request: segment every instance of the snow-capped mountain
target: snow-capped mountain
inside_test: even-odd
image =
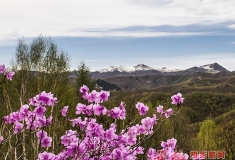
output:
[[[111,66],[107,68],[103,68],[103,69],[96,71],[101,73],[112,72],[117,72],[115,71],[122,72],[129,72],[144,71],[154,70],[162,72],[162,73],[167,72],[176,72],[181,70],[177,69],[167,69],[166,67],[160,68],[159,69],[150,67],[144,64],[139,64],[135,66]]]
[[[221,66],[217,63],[212,63],[214,64],[209,64],[201,66],[199,67],[205,69],[207,72],[212,73],[216,73],[224,71],[224,72],[228,71],[223,67]]]
[[[103,68],[103,69],[96,71],[101,73],[110,72],[116,72],[114,71],[123,72],[131,72],[140,71],[151,70],[155,70],[155,69],[143,64],[139,64],[135,66],[111,66],[107,68]]]
[[[201,72],[212,73],[214,74],[220,72],[229,72],[225,68],[221,66],[217,63],[212,63],[214,64],[209,64],[197,67],[196,66],[188,69],[182,69],[184,70],[176,69],[167,69],[166,67],[160,68],[156,68],[150,67],[144,64],[139,64],[135,66],[113,66],[106,68],[93,72],[92,71],[92,76],[95,78],[106,78],[110,77],[129,76],[133,76],[152,75],[178,75],[193,74],[196,72]]]

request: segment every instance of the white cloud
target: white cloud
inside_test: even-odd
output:
[[[235,29],[235,24],[228,26],[229,28],[234,29]]]
[[[74,36],[91,37],[134,37],[138,38],[143,37],[155,37],[172,36],[186,36],[201,35],[205,35],[214,34],[216,33],[210,32],[154,32],[146,31],[142,32],[138,31],[137,32],[133,31],[132,32],[122,31],[115,31],[97,32],[91,32],[75,31],[77,32],[72,32],[65,35],[70,36]],[[59,35],[62,36],[66,36],[64,35]]]
[[[104,29],[112,29],[133,26],[147,26],[170,25],[179,26],[197,23],[215,23],[225,21],[234,20],[235,14],[235,0],[200,0],[137,0],[75,0],[43,0],[39,1],[33,0],[23,0],[19,1],[9,0],[0,0],[0,20],[1,24],[0,29],[0,41],[9,39],[9,34],[14,33],[18,33],[11,37],[16,38],[24,36],[27,37],[34,37],[39,35],[40,33],[52,36],[83,36],[88,32],[81,32],[87,28]],[[69,32],[74,29],[82,31],[80,32]]]

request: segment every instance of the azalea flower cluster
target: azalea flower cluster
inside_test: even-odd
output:
[[[16,72],[12,71],[7,72],[7,70],[4,64],[0,65],[0,74],[3,74],[5,78],[6,76],[7,80],[10,80],[11,82],[13,75],[14,77],[15,73]]]
[[[110,117],[116,120],[126,120],[126,114],[125,103],[121,101],[120,105],[109,110],[101,104],[108,100],[110,93],[106,91],[102,91],[98,92],[94,90],[90,92],[87,86],[83,85],[80,89],[83,98],[89,103],[87,104],[78,103],[76,107],[76,114],[79,116],[75,118],[68,118],[75,130],[67,130],[65,134],[60,137],[60,145],[62,145],[62,150],[56,153],[48,152],[45,151],[38,154],[38,160],[61,160],[68,159],[93,160],[97,159],[102,160],[115,160],[113,159],[132,160],[137,159],[137,156],[146,152],[144,148],[141,145],[141,140],[147,137],[151,137],[154,132],[154,126],[160,118],[169,118],[173,113],[172,109],[163,110],[163,106],[159,106],[156,111],[160,116],[158,120],[156,113],[150,117],[146,117],[142,119],[140,124],[136,124],[132,126],[129,126],[117,133],[116,123],[110,123],[109,128],[105,128],[102,123],[99,123],[95,117],[103,115],[104,116]],[[51,124],[52,116],[46,117],[45,114],[48,106],[54,106],[58,99],[50,93],[43,92],[30,99],[29,105],[23,105],[19,111],[14,112],[9,115],[4,117],[5,124],[13,124],[14,132],[16,134],[21,133],[25,127],[30,130],[34,130],[40,146],[44,148],[51,147],[52,139],[45,130],[45,127],[47,127]],[[182,160],[188,159],[186,154],[174,152],[176,145],[176,139],[171,139],[166,142],[162,142],[163,149],[158,154],[154,149],[150,148],[147,153],[147,158],[150,159],[162,160],[162,158],[169,160],[177,159]],[[148,106],[139,102],[135,105],[141,117],[145,115],[149,109]],[[183,101],[182,95],[178,94],[173,96],[172,103],[177,104],[181,104]],[[61,111],[62,116],[66,117],[69,107],[65,105]]]
[[[67,131],[66,134],[61,137],[61,144],[63,144],[65,148],[59,153],[55,154],[48,152],[40,153],[38,157],[40,160],[47,159],[97,159],[103,160],[120,159],[126,160],[131,159],[136,159],[138,154],[144,154],[144,148],[138,145],[137,139],[142,135],[146,136],[152,134],[154,125],[157,123],[157,118],[156,114],[153,114],[153,117],[146,117],[141,120],[141,124],[137,124],[129,127],[125,130],[123,130],[119,133],[117,133],[116,124],[112,123],[108,129],[105,129],[103,125],[98,123],[95,118],[91,118],[92,115],[98,116],[102,115],[106,115],[115,119],[119,119],[124,120],[126,117],[125,103],[121,102],[119,106],[109,110],[100,104],[105,101],[107,101],[109,96],[109,92],[103,91],[99,92],[92,90],[94,91],[89,92],[89,88],[86,86],[82,86],[80,90],[82,97],[88,101],[88,105],[78,103],[76,107],[76,115],[87,115],[84,119],[80,116],[74,119],[70,119],[73,127],[78,127],[80,132],[75,131],[71,130]],[[148,158],[153,159],[159,159],[158,157],[161,155],[167,155],[170,160],[173,156],[175,159],[184,160],[188,157],[182,153],[175,153],[174,151],[176,144],[176,140],[172,139],[167,141],[164,147],[163,151],[167,150],[166,154],[157,154],[157,153],[153,156],[149,154],[152,149],[149,150],[148,154]],[[135,105],[140,115],[145,115],[148,110],[148,106],[139,102]],[[167,119],[173,113],[173,109],[169,109],[163,112],[163,106],[158,106],[157,111],[162,117],[163,113]],[[65,106],[61,111],[63,116],[65,117],[69,106]],[[85,135],[82,139],[78,134]]]
[[[2,82],[0,82],[1,83],[4,82],[6,76],[7,80],[10,80],[11,82],[13,75],[14,77],[15,73],[14,71],[7,72],[7,70],[4,64],[3,64],[1,65],[0,66],[0,74],[3,74],[4,76],[4,80],[3,78]],[[4,139],[3,136],[0,135],[0,145],[2,143]]]
[[[24,127],[28,130],[38,131],[37,134],[38,140],[42,147],[49,147],[51,146],[52,138],[48,136],[46,131],[42,130],[43,127],[46,127],[50,125],[53,117],[52,116],[46,117],[45,114],[46,110],[46,106],[52,106],[52,108],[57,100],[58,99],[52,95],[54,94],[43,92],[41,94],[37,95],[29,100],[29,106],[28,104],[24,105],[22,105],[19,111],[13,112],[9,114],[11,115],[5,116],[4,115],[4,120],[5,124],[13,124],[14,132],[13,130],[14,134],[15,134],[23,132]],[[32,110],[30,110],[30,106],[33,106]]]

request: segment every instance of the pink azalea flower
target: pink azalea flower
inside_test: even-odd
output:
[[[79,90],[82,95],[83,95],[89,92],[89,88],[85,85],[84,85],[79,89],[81,90]]]
[[[14,133],[16,134],[17,133],[21,133],[23,130],[24,125],[23,124],[18,122],[17,120],[14,124]]]
[[[112,151],[111,155],[112,159],[123,159],[124,154],[122,150],[122,148],[116,148]]]
[[[20,109],[19,116],[20,116],[20,120],[21,119],[27,118],[26,117],[29,112],[29,106],[27,105],[22,105]]]
[[[151,148],[149,148],[149,150],[147,152],[147,157],[150,159],[152,159],[157,156],[157,153],[155,149]]]
[[[48,147],[52,146],[51,145],[52,139],[51,137],[45,137],[41,139],[41,146],[45,148]]]
[[[57,100],[57,98],[52,96],[54,95],[50,93],[46,93],[44,90],[43,92],[30,99],[30,104],[34,106],[38,106],[38,104],[50,106],[54,106]]]
[[[121,115],[122,111],[119,107],[114,107],[114,108],[108,111],[108,115],[106,116],[110,116],[115,119],[121,119]]]
[[[103,101],[107,101],[109,96],[110,96],[110,92],[104,91],[102,90],[99,95],[100,101],[103,102]]]
[[[86,98],[87,98],[88,102],[98,102],[96,103],[100,102],[100,96],[98,92],[94,90],[88,94]]]
[[[105,139],[109,141],[114,140],[112,139],[117,139],[118,136],[114,133],[116,132],[115,128],[109,128],[109,129],[105,131]]]
[[[172,138],[173,139],[168,139],[167,142],[168,146],[172,148],[174,151],[177,141],[176,139]]]
[[[127,134],[126,133],[127,137],[127,143],[128,145],[132,145],[136,144],[137,138],[137,127],[134,126],[134,127],[129,128]]]
[[[138,110],[140,115],[145,115],[149,109],[147,105],[145,105],[142,103],[138,102],[136,105],[136,107]]]
[[[100,116],[101,114],[104,115],[106,114],[107,110],[105,107],[98,104],[94,104],[93,107],[94,115]]]
[[[51,153],[49,153],[45,151],[43,153],[39,153],[38,158],[40,160],[54,160],[55,155]]]
[[[168,139],[167,142],[163,142],[162,140],[161,145],[163,148],[169,148],[169,147],[174,150],[177,142],[177,140],[173,138],[172,139]]]
[[[119,106],[119,107],[121,110],[119,115],[119,119],[123,119],[121,120],[126,119],[126,115],[125,104],[124,102],[121,102]]]
[[[143,134],[147,135],[152,133],[153,131],[153,127],[155,123],[156,125],[156,116],[154,113],[153,118],[147,117],[141,120],[142,125],[141,126],[141,132],[143,132]]]
[[[66,153],[62,152],[57,155],[55,155],[54,160],[63,160],[67,158],[66,155]]]
[[[36,117],[36,121],[33,121],[36,123],[37,127],[40,127],[38,128],[45,126],[46,122],[46,117],[44,116],[40,117]]]
[[[144,149],[143,147],[137,147],[136,149],[136,153],[141,154],[145,153],[144,152],[143,153]]]
[[[95,137],[100,136],[104,133],[103,126],[95,122],[92,121],[88,123],[86,130],[86,136],[91,137]]]
[[[11,71],[7,73],[6,78],[11,81],[12,81],[12,77],[16,74],[15,73],[14,71]]]
[[[85,114],[85,111],[87,106],[84,104],[78,103],[76,107],[76,114],[82,114],[80,113]]]
[[[89,116],[93,115],[92,114],[93,106],[93,104],[91,104],[87,106],[86,107],[85,113]]]
[[[160,113],[161,117],[163,113],[164,113],[163,108],[163,106],[159,105],[157,108],[157,112]]]
[[[61,109],[62,115],[62,116],[66,117],[66,116],[69,106],[64,106],[62,110]]]
[[[72,125],[73,127],[78,124],[82,123],[82,121],[81,117],[79,117],[77,118],[69,121],[72,121]]]
[[[37,99],[39,103],[43,104],[41,105],[53,106],[54,106],[54,105],[57,100],[57,98],[52,96],[54,95],[50,93],[46,93],[44,90],[42,93],[36,96]]]
[[[44,114],[46,110],[46,108],[40,105],[34,109],[34,113],[39,117],[42,117]]]
[[[185,98],[183,98],[181,93],[177,93],[179,94],[174,95],[171,97],[172,101],[171,103],[174,104],[178,104],[179,105],[183,103],[184,99]]]
[[[12,112],[10,115],[11,120],[12,122],[19,121],[20,121],[20,116],[18,111],[16,112]]]
[[[12,123],[10,116],[4,116],[4,122],[5,124],[9,124]]]
[[[27,125],[26,129],[35,130],[36,130],[37,126],[37,125],[34,119],[35,116],[34,113],[31,112],[27,115],[29,116],[25,118],[26,125]]]
[[[173,110],[171,108],[165,111],[165,117],[168,118],[169,118],[172,113],[173,115]]]
[[[62,136],[61,136],[60,140],[61,138],[61,144],[63,144],[65,146],[69,146],[71,142],[72,143],[77,143],[79,139],[76,137],[77,132],[76,131],[68,130],[66,134]]]
[[[0,66],[0,74],[4,74],[5,76],[6,70],[5,65],[3,64],[1,65]]]
[[[29,100],[30,105],[37,106],[38,106],[39,103],[36,97],[34,97],[30,99]]]

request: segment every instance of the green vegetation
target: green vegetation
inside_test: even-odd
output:
[[[129,91],[112,91],[110,101],[103,104],[109,109],[119,105],[122,100],[126,103],[127,119],[122,123],[118,123],[118,129],[122,128],[123,123],[127,124],[131,123],[136,119],[135,123],[140,123],[141,117],[134,106],[138,102],[143,102],[149,106],[148,116],[152,116],[156,111],[157,105],[163,105],[165,109],[170,107],[171,95],[181,92],[185,100],[182,106],[180,114],[167,120],[163,126],[159,128],[159,133],[154,136],[153,139],[149,140],[146,146],[159,147],[161,142],[173,137],[177,139],[177,149],[188,153],[192,150],[225,150],[227,159],[234,159],[235,155],[235,95],[235,79],[234,75],[229,76],[228,73],[221,73],[222,79],[214,79],[213,75],[207,74],[208,78],[199,80],[186,75],[182,76],[175,76],[167,82],[174,85],[162,86],[152,89],[141,89]],[[0,86],[0,108],[1,106],[0,118],[19,109],[22,104],[28,104],[28,99],[44,91],[51,92],[59,99],[59,103],[54,106],[48,114],[53,116],[57,123],[48,132],[53,138],[52,150],[56,150],[57,142],[62,134],[69,128],[73,128],[61,115],[62,106],[69,105],[68,117],[76,117],[74,112],[77,103],[82,102],[78,90],[84,84],[88,86],[91,90],[95,88],[95,84],[91,77],[89,68],[82,61],[76,72],[75,81],[69,80],[69,57],[63,51],[59,50],[56,44],[49,38],[38,36],[31,44],[27,44],[22,40],[20,40],[16,50],[16,56],[12,63],[16,74],[12,81],[8,81]],[[16,151],[19,153],[24,149],[31,151],[25,144]],[[2,130],[11,130],[3,125],[3,121],[1,119]],[[100,121],[109,122],[109,119],[103,119],[101,117]],[[14,149],[10,154],[14,155]],[[17,136],[13,144],[17,141]],[[26,143],[34,143],[30,141]],[[4,152],[4,148],[0,152]]]
[[[79,66],[78,65],[78,69],[79,70],[75,71],[76,75],[76,86],[77,90],[79,90],[82,85],[86,85],[91,91],[94,89],[95,89],[95,81],[91,79],[91,75],[90,70],[85,64],[84,62],[81,62]],[[76,92],[78,93],[80,92]]]
[[[206,151],[213,150],[218,150],[219,148],[217,146],[217,136],[216,138],[217,131],[217,127],[214,121],[210,119],[208,119],[203,122],[202,122],[199,133],[198,132],[197,139],[198,145],[198,149],[203,150],[208,150]]]

